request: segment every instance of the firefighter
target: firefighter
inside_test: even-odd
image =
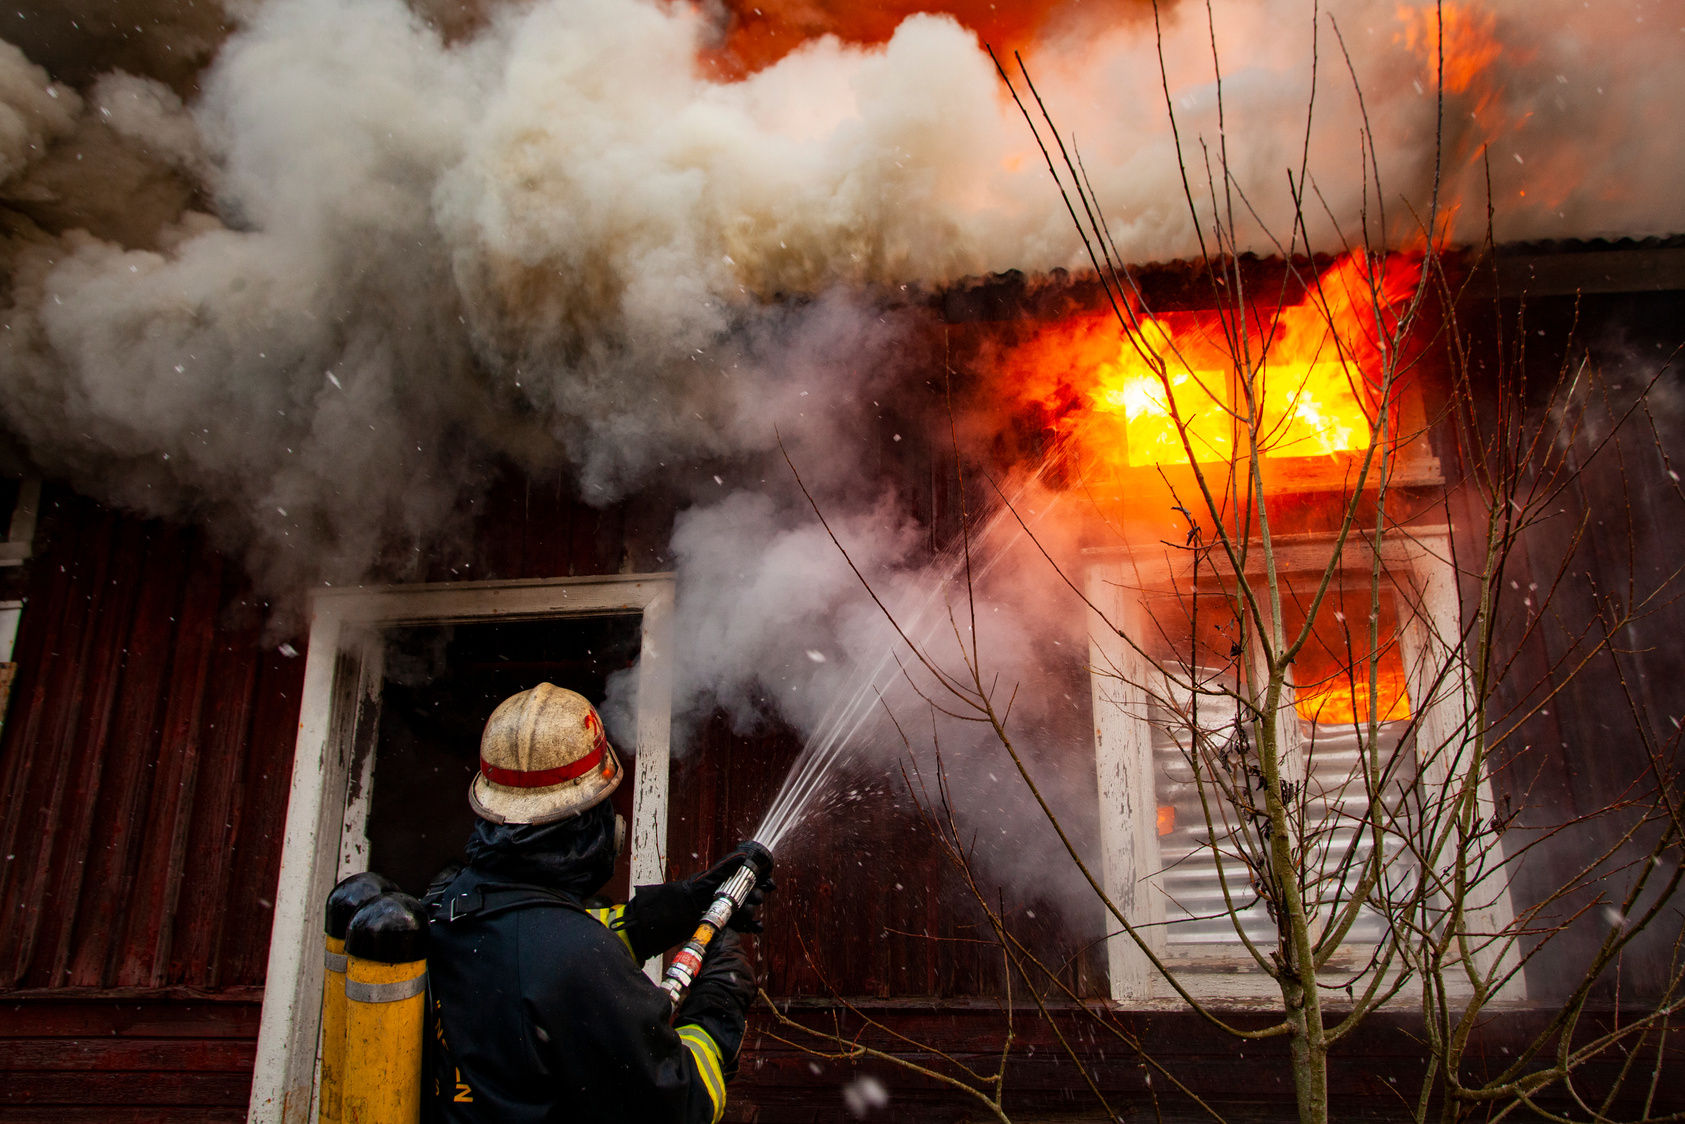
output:
[[[713,1124],[724,1114],[727,1080],[734,1074],[753,988],[752,974],[733,931],[721,932],[676,1017],[666,994],[642,973],[641,963],[687,938],[722,882],[742,863],[729,857],[691,879],[638,888],[627,906],[598,905],[591,898],[611,877],[625,828],[607,799],[623,778],[623,766],[606,739],[600,717],[585,697],[546,683],[505,700],[490,717],[482,737],[480,770],[468,795],[478,820],[466,848],[466,865],[442,871],[428,891],[430,999],[433,1017],[425,1082],[427,1119],[445,1124],[477,1122],[600,1121],[618,1124]],[[760,931],[754,908],[773,885],[764,879],[732,920],[737,931]]]

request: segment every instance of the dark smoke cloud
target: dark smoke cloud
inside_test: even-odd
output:
[[[221,0],[23,0],[7,7],[6,38],[61,81],[80,88],[90,85],[103,74],[118,70],[159,80],[184,97],[195,91],[198,72],[211,61],[229,31],[230,21]]]

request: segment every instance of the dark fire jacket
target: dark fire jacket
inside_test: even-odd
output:
[[[628,906],[587,910],[579,898],[608,880],[614,861],[613,812],[607,803],[554,825],[496,825],[480,820],[467,846],[468,868],[447,868],[429,889],[429,1039],[424,1078],[423,1119],[431,1124],[534,1124],[560,1121],[617,1124],[714,1124],[725,1107],[725,1080],[733,1073],[744,1030],[743,1011],[692,992],[677,1019],[669,1020],[669,999],[640,971],[641,962],[684,939],[697,919],[672,906],[672,887],[641,887]]]
[[[447,1124],[601,1121],[617,1124],[714,1124],[724,1111],[726,1071],[742,1041],[743,1021],[727,1013],[682,1011],[676,1028],[669,1024],[669,999],[642,972],[621,923],[621,909],[588,910],[564,895],[538,887],[507,883],[470,868],[430,895],[429,989],[433,1020],[425,1093],[434,1104],[431,1119]]]

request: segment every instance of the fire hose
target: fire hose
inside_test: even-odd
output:
[[[774,860],[771,851],[758,842],[750,841],[743,845],[743,863],[721,886],[691,937],[674,957],[659,986],[669,995],[673,1011],[677,1011],[700,970],[707,948],[720,930],[724,928],[758,882],[771,874]]]

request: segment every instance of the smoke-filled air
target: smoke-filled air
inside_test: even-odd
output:
[[[658,482],[690,496],[667,553],[680,573],[681,711],[723,706],[743,723],[772,709],[810,733],[826,728],[887,651],[888,627],[791,478],[779,437],[855,561],[899,607],[924,606],[912,549],[922,532],[899,496],[862,485],[883,441],[881,404],[919,367],[930,315],[919,295],[989,271],[1083,269],[1088,261],[1034,141],[980,40],[1021,52],[1052,114],[1076,144],[1116,242],[1130,261],[1166,260],[1197,251],[1166,101],[1191,161],[1218,143],[1218,84],[1205,5],[1159,4],[1164,75],[1151,3],[967,5],[853,21],[822,6],[693,5],[652,0],[541,0],[464,8],[386,0],[269,0],[228,5],[220,20],[174,5],[121,4],[123,21],[151,31],[99,31],[106,69],[70,68],[59,44],[96,6],[48,4],[20,12],[16,46],[0,43],[0,219],[4,220],[0,419],[41,471],[122,508],[206,524],[219,546],[244,560],[287,633],[310,586],[407,578],[414,555],[449,536],[495,460],[569,471],[586,503],[606,504]],[[1489,171],[1500,240],[1658,234],[1685,229],[1685,154],[1671,118],[1685,101],[1685,3],[1510,1],[1446,5],[1444,151],[1453,240],[1483,236]],[[1241,247],[1267,251],[1288,237],[1288,170],[1307,159],[1318,202],[1308,232],[1317,250],[1339,250],[1331,215],[1351,224],[1366,205],[1361,112],[1372,130],[1395,243],[1419,236],[1404,200],[1422,209],[1433,182],[1436,127],[1434,4],[1355,0],[1214,0],[1228,164],[1252,211]],[[1005,678],[1031,674],[1043,649],[1082,642],[1041,622],[1070,618],[1018,600],[978,611]],[[1047,689],[1022,721],[1050,721],[1066,694]],[[1045,565],[1018,547],[1010,565]],[[1305,137],[1314,74],[1316,125]],[[945,607],[924,622],[948,630]]]

